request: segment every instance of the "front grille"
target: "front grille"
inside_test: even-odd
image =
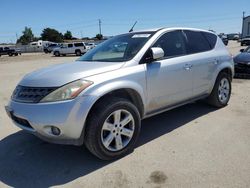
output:
[[[246,68],[250,68],[250,64],[244,63],[238,63],[237,66],[239,67]]]
[[[26,120],[18,117],[14,115],[12,114],[14,113],[9,114],[11,115],[12,120],[21,125],[25,127],[33,129],[29,122]]]
[[[56,89],[58,88],[52,87],[33,87],[17,86],[12,95],[12,100],[19,102],[30,103],[37,103],[43,98],[50,93]]]

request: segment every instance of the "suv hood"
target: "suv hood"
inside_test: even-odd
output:
[[[46,68],[40,69],[31,73],[27,74],[21,81],[19,85],[31,87],[58,87],[73,81],[90,76],[106,72],[115,70],[121,68],[124,63],[119,63],[97,62],[93,62],[77,61],[75,62],[62,64],[50,66]]]

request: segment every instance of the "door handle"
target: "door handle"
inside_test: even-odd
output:
[[[185,64],[184,67],[185,70],[190,70],[192,68],[192,64]]]

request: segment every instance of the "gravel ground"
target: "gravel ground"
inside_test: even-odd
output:
[[[138,145],[133,153],[119,160],[111,162],[104,162],[91,155],[84,147],[67,146],[48,144],[14,126],[5,113],[4,109],[14,88],[18,82],[26,73],[39,68],[54,64],[75,60],[75,56],[58,58],[45,54],[23,54],[22,56],[12,57],[0,56],[0,174],[0,187],[45,187],[54,186],[77,187],[181,187],[250,187],[250,80],[234,79],[233,84],[232,96],[228,106],[222,109],[215,109],[200,103],[193,103],[161,114],[142,121],[142,130]],[[230,42],[228,47],[232,54],[237,54],[240,48],[238,43]]]

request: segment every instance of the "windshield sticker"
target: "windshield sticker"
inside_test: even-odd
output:
[[[152,34],[136,34],[131,37],[133,38],[147,38]]]

